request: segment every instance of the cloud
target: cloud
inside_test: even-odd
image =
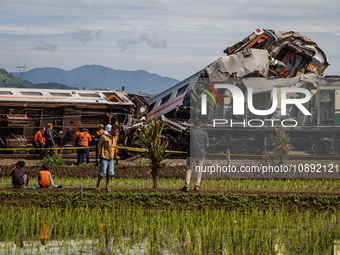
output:
[[[136,45],[142,43],[139,41],[128,39],[122,39],[124,40],[119,40],[117,41],[117,45],[121,48],[121,52],[123,52],[127,50],[128,48],[132,48],[136,46]]]
[[[147,34],[149,35],[144,35],[140,36],[140,39],[145,42],[146,42],[147,45],[153,48],[167,48],[167,44],[166,41],[159,39],[158,39],[156,34]]]
[[[136,45],[145,43],[148,46],[152,48],[167,48],[167,42],[161,39],[158,39],[157,35],[155,34],[144,34],[146,35],[142,35],[136,40],[130,39],[126,39],[118,40],[117,43],[118,47],[120,47],[122,53],[123,52],[130,48],[136,47]]]
[[[58,45],[50,44],[52,43],[47,43],[42,40],[41,40],[39,44],[40,45],[38,45],[33,48],[34,50],[43,51],[57,51],[59,50],[57,46]]]
[[[73,38],[78,40],[84,43],[88,41],[94,40],[95,37],[99,37],[102,30],[88,30],[78,29],[77,31],[73,32],[70,33]]]

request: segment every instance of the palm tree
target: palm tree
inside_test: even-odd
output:
[[[163,130],[164,126],[163,122],[159,120],[153,120],[147,127],[145,126],[142,127],[142,134],[140,137],[139,145],[146,149],[145,155],[151,162],[151,173],[153,180],[153,187],[157,189],[157,182],[158,170],[162,167],[162,162],[168,154],[166,151],[168,145],[168,141],[161,139],[161,134]]]

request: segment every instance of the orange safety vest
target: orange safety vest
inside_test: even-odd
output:
[[[44,139],[43,134],[40,130],[35,134],[34,138],[34,142],[44,143],[45,141],[45,137]]]
[[[40,177],[39,184],[46,187],[50,185],[50,175],[49,171],[43,170],[42,169],[39,173]]]
[[[99,136],[101,136],[104,131],[104,129],[99,129],[101,130],[96,131],[96,134]]]
[[[91,136],[86,132],[81,132],[79,133],[79,132],[76,134],[79,138],[80,136],[81,146],[88,147],[88,142],[90,141],[91,143],[92,139]],[[77,135],[79,134],[79,136]]]

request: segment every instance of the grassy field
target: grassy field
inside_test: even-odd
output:
[[[7,254],[330,254],[339,250],[340,228],[338,223],[340,216],[339,180],[308,180],[204,179],[202,183],[202,191],[185,193],[178,190],[184,185],[184,180],[173,178],[159,178],[159,189],[152,190],[152,180],[148,179],[127,178],[113,179],[111,183],[112,193],[94,191],[97,178],[54,178],[55,184],[63,185],[63,189],[12,189],[10,177],[1,177],[0,182],[0,254]],[[37,185],[37,179],[32,177],[30,185]],[[84,190],[82,195],[79,189],[80,184]],[[101,187],[104,188],[104,180]]]
[[[279,192],[340,192],[340,179],[335,180],[329,179],[286,179],[288,180],[279,179],[203,179],[201,186],[201,190],[213,190],[224,191],[228,190],[239,191],[256,191]],[[142,189],[152,188],[152,183],[151,179],[137,178],[112,178],[110,188],[114,190],[129,189]],[[55,184],[61,185],[66,188],[79,188],[80,184],[84,188],[88,189],[96,187],[97,178],[65,178],[55,177],[53,179]],[[184,180],[177,178],[159,178],[157,187],[167,189],[179,189],[184,186]],[[11,187],[11,177],[0,177],[0,188],[4,188]],[[37,178],[31,178],[29,185],[33,185],[38,186]],[[104,188],[105,184],[105,179],[101,183],[101,188]]]

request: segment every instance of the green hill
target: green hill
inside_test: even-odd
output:
[[[44,83],[34,84],[28,81],[24,81],[17,77],[13,75],[8,73],[5,69],[0,69],[0,87],[22,88],[31,88],[52,89],[79,89],[76,87],[71,87],[63,84],[52,82],[48,83]]]

